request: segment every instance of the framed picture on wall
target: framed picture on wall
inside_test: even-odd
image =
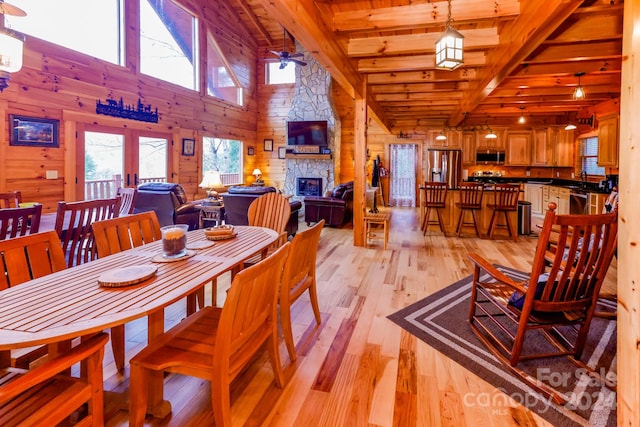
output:
[[[264,139],[264,151],[269,151],[269,152],[273,151],[273,140],[271,139]]]
[[[254,147],[253,146],[249,146],[248,148],[247,146],[247,155],[249,156],[253,156],[255,153]]]
[[[186,138],[182,139],[182,155],[185,156],[194,156],[195,152],[195,140],[193,139]]]
[[[281,159],[285,159],[286,157],[286,147],[284,146],[280,146],[282,147],[278,147],[278,158]]]
[[[55,148],[59,148],[59,121],[55,119],[36,118],[16,115],[10,115],[10,141],[9,145],[16,146],[50,147]]]

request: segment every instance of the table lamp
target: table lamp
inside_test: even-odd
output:
[[[199,185],[199,187],[204,188],[207,192],[208,198],[202,204],[209,205],[220,205],[218,193],[214,188],[219,188],[223,186],[221,180],[220,171],[210,171],[205,173],[202,181]]]
[[[255,177],[256,178],[255,185],[263,185],[264,183],[264,182],[261,178],[261,176],[262,174],[260,169],[256,168],[252,173]]]

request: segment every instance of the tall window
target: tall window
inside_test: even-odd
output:
[[[230,185],[241,184],[243,180],[243,164],[242,160],[243,146],[242,141],[224,139],[209,137],[203,137],[203,173],[210,171],[219,171],[221,174],[221,180],[224,185]]]
[[[243,99],[243,92],[241,83],[223,54],[211,33],[208,33],[207,40],[207,95],[213,96],[241,106],[244,104]]]
[[[282,84],[295,83],[295,72],[296,66],[292,63],[288,64],[284,68],[280,68],[280,62],[269,62],[265,68],[267,73],[266,80],[267,84]]]
[[[589,175],[605,175],[605,168],[597,166],[598,146],[598,136],[580,139],[580,156],[582,171],[586,172]]]
[[[140,0],[140,68],[142,73],[194,90],[198,90],[198,69],[197,18],[171,1],[153,0]]]
[[[389,206],[416,207],[416,179],[415,162],[417,146],[413,144],[391,144],[390,147],[391,152],[390,169],[391,174],[390,187]]]
[[[12,4],[23,9],[28,15],[24,17],[17,17],[5,15],[6,26],[24,33],[79,52],[119,65],[124,65],[123,0],[104,0],[98,1],[76,0],[53,1],[49,0],[11,0]]]

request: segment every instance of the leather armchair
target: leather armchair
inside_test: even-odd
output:
[[[308,224],[318,222],[323,219],[325,220],[325,225],[340,227],[352,220],[353,212],[353,182],[352,181],[338,185],[335,187],[329,196],[308,196],[304,198],[305,214],[305,222]]]
[[[199,227],[199,221],[200,211],[196,209],[195,204],[188,202],[186,194],[183,187],[179,184],[175,183],[152,182],[138,185],[138,191],[134,206],[133,213],[137,213],[152,210],[156,212],[159,222],[161,226],[176,224],[188,224],[191,231]]]
[[[232,186],[228,188],[228,192],[222,194],[225,212],[225,223],[236,225],[248,225],[248,208],[252,201],[264,194],[277,191],[274,187],[268,186],[261,187],[259,186]],[[291,214],[286,228],[288,236],[294,236],[298,230],[298,215],[303,203],[296,201],[290,200]]]

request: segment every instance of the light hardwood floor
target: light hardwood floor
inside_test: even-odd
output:
[[[407,208],[384,208],[392,214],[388,249],[383,251],[381,242],[368,248],[352,246],[352,229],[324,228],[319,249],[317,275],[322,324],[316,327],[307,296],[303,296],[292,306],[292,318],[298,358],[294,365],[289,361],[282,336],[280,354],[288,381],[284,390],[276,388],[266,353],[261,354],[232,386],[232,412],[234,425],[305,426],[496,426],[550,425],[513,401],[511,408],[472,407],[465,405],[463,397],[468,393],[499,393],[492,386],[389,321],[386,316],[472,273],[467,253],[478,252],[491,261],[528,271],[537,238],[521,236],[518,241],[444,237],[434,228],[424,237],[419,229],[418,210]],[[175,375],[165,378],[165,398],[171,401],[173,412],[162,421],[147,417],[146,426],[197,426],[214,425],[207,381]],[[117,374],[107,345],[105,359],[105,389],[116,393],[107,393],[106,426],[128,426],[128,414],[125,409],[128,386],[128,367],[124,375]],[[146,344],[146,321],[141,320],[127,325],[127,360]],[[184,314],[184,304],[177,304],[166,311],[167,328],[179,321]],[[616,267],[615,260],[607,278],[607,289],[615,291]],[[219,280],[218,302],[222,303],[229,278]]]

